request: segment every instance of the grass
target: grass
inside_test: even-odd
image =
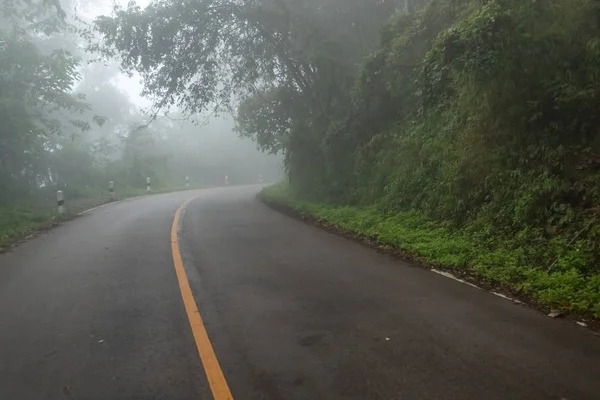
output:
[[[28,233],[51,226],[60,218],[56,213],[40,211],[35,209],[19,206],[4,206],[0,208],[0,250],[9,246],[17,239],[22,237]]]
[[[371,239],[380,245],[414,257],[427,264],[474,276],[487,285],[494,287],[500,287],[514,294],[525,297],[543,307],[558,309],[583,317],[600,318],[600,275],[584,275],[574,268],[547,272],[547,267],[527,265],[525,254],[528,249],[499,246],[491,249],[479,241],[473,233],[462,230],[450,231],[434,221],[430,221],[421,214],[415,211],[387,214],[376,207],[361,208],[318,203],[303,200],[294,194],[287,185],[282,183],[267,187],[262,193],[263,198],[270,202],[286,206],[313,217],[321,224],[332,226],[346,233]]]

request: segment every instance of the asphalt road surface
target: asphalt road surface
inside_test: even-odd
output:
[[[596,400],[600,399],[600,338],[571,322],[552,320],[535,311],[420,268],[412,267],[360,245],[281,215],[254,199],[259,187],[231,187],[149,196],[113,204],[91,211],[0,256],[0,400],[85,399],[227,399],[229,393],[237,400],[281,399],[424,400],[434,399],[481,400]],[[190,203],[178,215],[173,238],[172,226],[178,208],[189,199]]]

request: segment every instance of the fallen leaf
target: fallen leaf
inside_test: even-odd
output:
[[[552,310],[548,315],[549,317],[554,318],[558,318],[563,316],[565,314],[562,311],[558,310]]]

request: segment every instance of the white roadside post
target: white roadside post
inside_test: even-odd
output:
[[[227,175],[225,177],[225,185],[229,185],[229,179]]]
[[[57,203],[58,213],[60,214],[64,214],[65,212],[65,205],[64,194],[62,190],[58,190],[60,191],[57,191]]]
[[[116,199],[114,185],[114,181],[109,181],[109,191],[111,199],[112,200],[114,201]]]
[[[150,193],[151,191],[151,178],[149,177],[148,176],[146,180],[147,188],[147,193]]]
[[[186,176],[186,189],[189,189],[190,187],[190,180],[189,176]]]

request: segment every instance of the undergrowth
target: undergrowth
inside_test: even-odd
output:
[[[26,233],[44,228],[53,224],[58,217],[55,213],[42,211],[21,206],[0,206],[0,249],[7,247],[16,239],[21,237]]]

